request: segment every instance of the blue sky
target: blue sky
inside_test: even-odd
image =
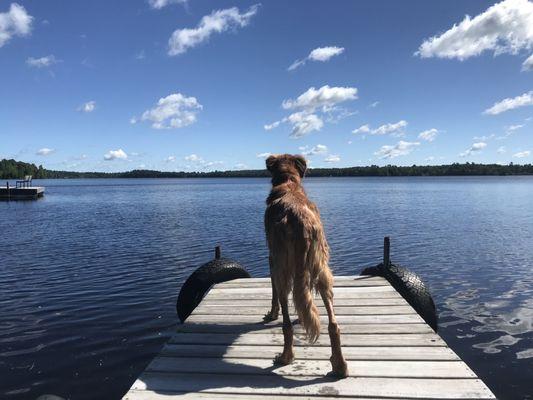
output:
[[[52,169],[88,171],[120,171],[141,168],[164,170],[197,170],[263,168],[266,153],[305,153],[312,167],[336,167],[377,164],[438,164],[469,161],[530,163],[533,156],[533,3],[527,0],[430,2],[426,1],[266,1],[144,0],[110,1],[0,0],[0,158],[12,158],[39,164]]]

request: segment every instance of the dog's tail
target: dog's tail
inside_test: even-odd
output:
[[[316,342],[320,334],[320,319],[319,312],[314,302],[313,290],[317,280],[317,276],[320,272],[320,268],[322,255],[317,242],[313,240],[301,263],[297,264],[294,277],[293,290],[293,300],[300,322],[305,330],[308,340],[312,343]]]

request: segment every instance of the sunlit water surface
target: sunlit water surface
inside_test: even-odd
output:
[[[47,392],[72,399],[112,399],[121,397],[176,327],[175,301],[181,284],[196,267],[212,258],[214,245],[222,244],[223,255],[239,261],[256,277],[267,276],[268,266],[262,219],[269,182],[265,179],[165,179],[157,180],[60,180],[35,182],[47,187],[44,199],[30,202],[0,202],[0,398],[34,398]],[[392,236],[392,261],[410,267],[429,284],[440,314],[440,334],[501,399],[533,399],[533,286],[533,177],[415,178],[309,178],[305,183],[308,193],[320,208],[332,252],[331,265],[337,275],[358,274],[363,266],[375,265],[381,260],[383,235]]]

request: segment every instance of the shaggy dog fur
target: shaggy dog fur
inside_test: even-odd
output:
[[[347,365],[341,352],[340,333],[333,309],[333,277],[328,265],[329,259],[329,247],[326,240],[318,209],[307,197],[301,183],[306,170],[306,162],[303,156],[284,155],[269,156],[266,161],[267,168],[272,174],[272,189],[268,198],[265,216],[265,227],[269,250],[270,269],[272,284],[272,309],[265,317],[265,321],[278,319],[280,304],[283,318],[284,350],[274,359],[277,364],[289,364],[294,360],[293,343],[293,330],[288,309],[288,296],[292,290],[294,305],[301,323],[310,342],[315,342],[320,334],[320,320],[318,310],[313,300],[313,290],[318,291],[322,297],[329,319],[328,329],[332,351],[331,362],[333,375],[343,377],[348,376]]]

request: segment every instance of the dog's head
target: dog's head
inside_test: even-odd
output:
[[[266,160],[266,166],[272,175],[272,183],[280,183],[289,180],[301,181],[299,180],[304,177],[307,167],[306,159],[303,156],[299,155],[281,154],[283,155],[271,155]]]

